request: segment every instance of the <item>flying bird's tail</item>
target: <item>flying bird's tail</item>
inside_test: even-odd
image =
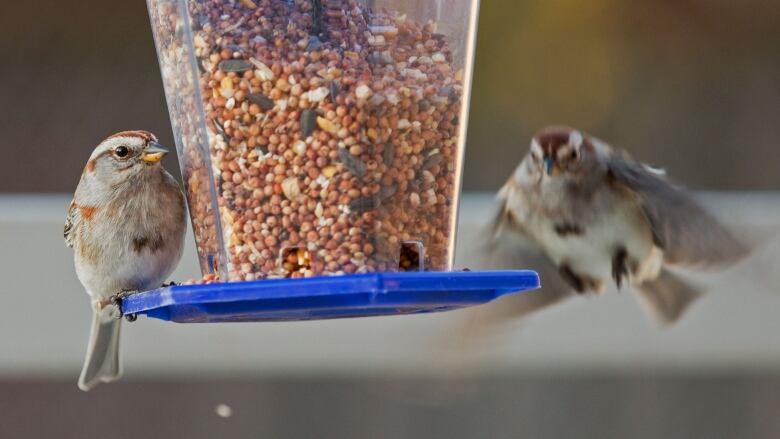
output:
[[[640,299],[652,316],[663,325],[667,325],[673,323],[679,319],[693,301],[702,294],[697,288],[681,279],[665,268],[656,279],[644,282],[637,287]]]
[[[119,358],[119,343],[121,320],[112,315],[114,306],[107,306],[100,310],[94,310],[90,337],[85,362],[78,383],[79,388],[84,391],[90,390],[102,382],[111,382],[121,377],[121,366]]]

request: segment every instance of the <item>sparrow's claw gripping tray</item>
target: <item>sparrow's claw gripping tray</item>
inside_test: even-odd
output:
[[[478,0],[148,0],[148,7],[203,272],[230,281],[396,271],[446,271],[452,269],[456,221],[470,87]]]

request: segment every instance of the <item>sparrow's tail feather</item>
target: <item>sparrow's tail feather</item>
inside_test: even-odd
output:
[[[119,358],[119,343],[121,320],[111,315],[110,306],[98,311],[94,311],[90,337],[85,362],[78,383],[79,388],[84,391],[90,390],[101,382],[111,382],[121,377],[121,366]]]
[[[701,292],[694,286],[686,282],[664,268],[657,278],[651,281],[647,281],[638,286],[639,295],[641,302],[645,305],[648,310],[660,323],[665,325],[673,323],[679,319],[693,301],[701,295]]]

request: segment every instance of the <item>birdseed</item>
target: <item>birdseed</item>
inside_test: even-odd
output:
[[[462,72],[456,68],[447,36],[436,33],[436,23],[416,23],[401,12],[370,8],[358,0],[207,0],[187,2],[187,20],[182,19],[179,1],[150,0],[151,17],[174,130],[179,148],[185,185],[203,273],[217,272],[228,281],[383,271],[449,269],[459,141],[459,118],[462,102]],[[192,44],[186,41],[185,25],[192,25]],[[212,273],[199,282],[211,282],[217,278]],[[198,71],[188,68],[195,61]]]

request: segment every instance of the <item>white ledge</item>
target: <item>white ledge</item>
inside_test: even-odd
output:
[[[250,375],[303,373],[307,374],[402,373],[439,375],[450,366],[479,362],[483,370],[580,373],[631,369],[673,371],[761,370],[780,367],[780,351],[778,347],[780,296],[779,241],[767,241],[750,265],[719,277],[712,288],[676,326],[660,331],[647,320],[630,293],[610,292],[600,297],[574,299],[538,314],[504,335],[471,351],[458,349],[458,333],[468,325],[471,310],[433,315],[390,317],[296,323],[230,324],[174,324],[141,318],[123,330],[123,353],[128,379],[162,375],[189,376],[236,374]],[[89,303],[72,270],[72,252],[63,245],[62,228],[70,196],[65,194],[0,196],[0,265],[4,277],[0,300],[0,376],[47,375],[77,377],[85,346],[89,322]],[[760,227],[780,226],[780,195],[772,193],[702,193],[701,200],[726,221]],[[469,264],[472,251],[464,237],[473,236],[492,213],[493,200],[490,194],[465,194],[462,199],[458,266]],[[172,278],[179,280],[198,276],[194,246],[190,237],[183,262]]]

